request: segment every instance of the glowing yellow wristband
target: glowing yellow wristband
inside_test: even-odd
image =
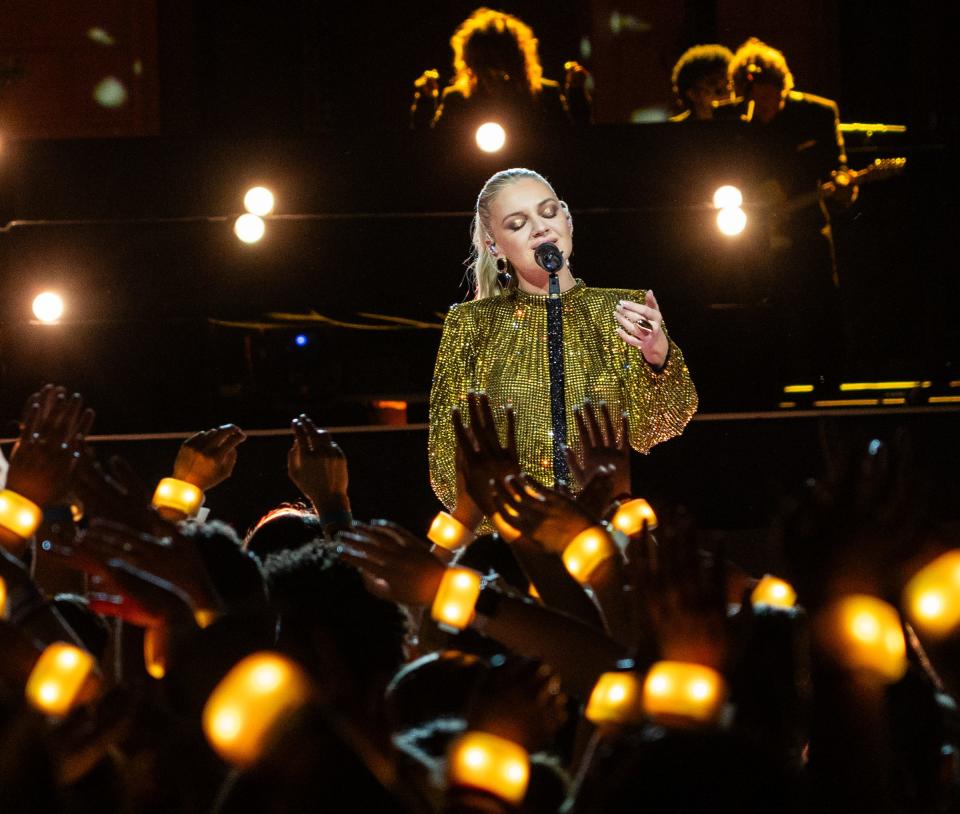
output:
[[[663,722],[675,721],[701,723],[710,723],[718,717],[726,696],[726,685],[721,675],[710,667],[686,662],[662,661],[654,664],[649,671],[643,684],[643,707],[647,715]]]
[[[639,676],[632,672],[608,672],[601,675],[594,687],[589,699],[584,713],[586,718],[596,724],[623,724],[630,725],[640,723],[643,717],[643,685]]]
[[[849,670],[867,672],[885,682],[891,683],[899,680],[907,670],[906,646],[899,614],[893,606],[873,596],[855,594],[846,596],[835,602],[819,616],[816,629],[821,645],[832,654],[836,661]]]
[[[528,754],[523,747],[513,742],[488,733],[480,732],[467,732],[452,743],[448,752],[448,785],[477,788],[490,793],[514,805],[518,805],[523,801],[528,784],[530,771]]]
[[[522,532],[509,524],[501,514],[498,512],[492,515],[490,519],[496,529],[503,540],[509,543],[514,541],[522,536]]]
[[[756,606],[765,605],[774,607],[787,608],[793,607],[796,603],[796,593],[792,586],[785,581],[767,573],[758,583],[751,594],[751,605]]]
[[[158,508],[169,508],[188,516],[194,516],[199,511],[204,499],[203,491],[193,484],[170,477],[160,479],[153,496],[153,505]]]
[[[451,515],[444,511],[440,511],[433,520],[427,535],[431,542],[442,548],[452,551],[470,544],[475,538],[473,531],[461,523]]]
[[[432,618],[443,626],[459,631],[468,626],[474,616],[475,606],[480,593],[482,580],[480,573],[471,569],[452,565],[445,572],[432,605],[431,614]]]
[[[657,516],[648,502],[641,498],[626,501],[618,508],[611,521],[611,525],[618,530],[629,536],[639,533],[642,529],[645,520],[649,530],[656,529],[658,524]]]
[[[310,697],[310,681],[297,663],[279,654],[265,651],[253,654],[238,662],[217,685],[206,702],[202,716],[202,726],[207,740],[222,758],[233,764],[248,765],[258,758],[270,729],[284,715],[303,705]]]
[[[600,563],[617,553],[617,548],[608,534],[599,526],[594,526],[578,534],[567,546],[563,552],[562,557],[564,564],[571,575],[582,584],[588,581],[590,575]]]
[[[194,616],[196,623],[200,628],[204,629],[210,626],[219,617],[216,611],[204,609],[199,609],[194,612]]]
[[[165,677],[167,662],[167,652],[166,643],[162,635],[156,628],[149,627],[144,630],[143,645],[144,664],[147,672],[153,678],[158,680]]]
[[[918,571],[908,582],[903,592],[903,606],[920,632],[935,638],[946,636],[960,623],[960,550],[954,550],[943,554]]]
[[[94,667],[94,659],[90,654],[73,645],[61,642],[56,642],[48,646],[39,657],[28,678],[25,690],[26,699],[36,709],[48,715],[62,717],[72,709]]]
[[[39,506],[21,495],[8,489],[3,489],[0,493],[0,525],[24,539],[31,537],[39,526],[42,519],[42,512]]]

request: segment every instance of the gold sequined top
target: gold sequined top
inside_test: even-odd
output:
[[[429,412],[429,464],[432,487],[443,504],[452,510],[456,500],[455,445],[451,408],[458,406],[467,420],[466,395],[473,390],[487,392],[502,432],[505,425],[503,407],[512,403],[516,419],[518,454],[522,469],[547,486],[554,485],[549,373],[547,346],[547,295],[533,295],[514,289],[496,296],[452,306],[445,320],[432,383]],[[624,410],[628,412],[632,447],[643,454],[660,442],[680,434],[697,409],[698,396],[679,347],[671,341],[666,367],[655,373],[638,349],[627,345],[617,336],[614,309],[620,299],[643,303],[645,291],[589,288],[579,279],[574,287],[562,293],[567,442],[579,454],[581,445],[572,410],[587,400],[607,402],[614,420]]]

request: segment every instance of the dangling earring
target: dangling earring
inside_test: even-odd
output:
[[[499,272],[505,272],[507,267],[506,261],[502,256],[496,260],[496,266]]]

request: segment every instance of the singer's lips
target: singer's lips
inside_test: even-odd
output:
[[[556,244],[556,239],[546,239],[533,244],[532,248],[535,252],[540,246],[551,243]]]

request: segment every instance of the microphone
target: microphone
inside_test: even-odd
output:
[[[554,275],[563,267],[564,261],[563,254],[555,244],[551,243],[543,243],[535,249],[535,259],[538,265],[552,275]]]

